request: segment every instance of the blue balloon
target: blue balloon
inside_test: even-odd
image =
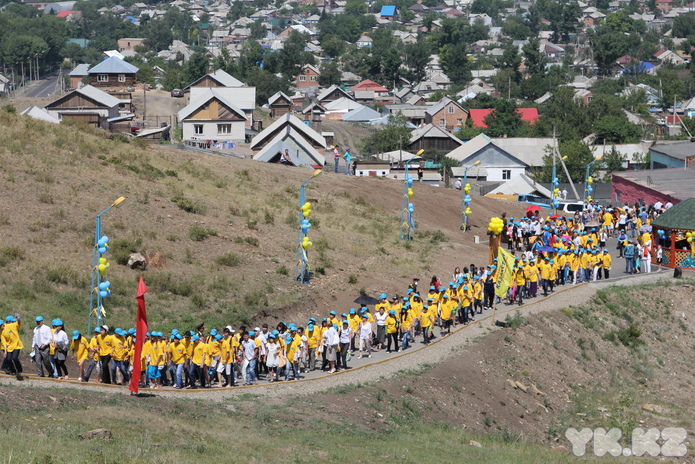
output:
[[[303,225],[305,225],[309,224],[309,220],[307,219],[303,219],[302,222]]]
[[[106,298],[108,296],[108,292],[104,290],[103,290],[99,292],[99,296],[102,298]]]
[[[587,189],[587,190],[590,194],[593,190],[592,186],[588,186]]]
[[[308,229],[306,225],[303,225],[301,229],[303,234],[306,235],[308,233]]]
[[[555,200],[554,203],[554,207],[557,208],[560,206],[560,202],[557,200]]]
[[[106,284],[106,288],[109,288],[111,284],[110,285],[110,281],[103,281],[102,283]]]
[[[105,254],[107,252],[107,248],[105,247],[99,247],[98,251],[100,255],[101,254]]]
[[[469,196],[471,195],[466,195],[465,197],[465,201],[471,202],[470,201],[473,199]]]
[[[407,179],[410,183],[413,179],[411,175],[408,175],[407,178]]]
[[[103,236],[99,239],[98,243],[100,246],[104,246],[107,245],[109,240],[107,236]]]
[[[557,184],[559,181],[560,180],[556,177],[552,180],[554,181],[552,182]]]
[[[413,185],[413,180],[409,178],[407,182],[408,183],[408,187],[412,187]]]
[[[466,199],[465,201],[464,199],[464,204],[467,206],[469,206],[471,202],[470,200]]]
[[[411,204],[409,204],[408,209],[409,212],[412,213],[414,212],[414,206]]]
[[[98,285],[99,290],[101,290],[105,291],[108,287],[107,283],[105,282],[103,282]]]

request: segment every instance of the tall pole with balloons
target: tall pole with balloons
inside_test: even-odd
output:
[[[600,155],[597,157],[587,165],[585,177],[585,186],[583,199],[584,203],[590,202],[594,199],[592,197],[593,187],[593,178],[590,174],[591,170],[591,166],[596,162],[601,160],[602,155]]]
[[[466,233],[469,229],[469,218],[472,213],[470,206],[472,199],[470,195],[472,187],[467,181],[467,173],[469,169],[480,164],[482,162],[478,160],[474,163],[468,167],[464,170],[464,184],[462,190],[461,215],[461,224],[460,228]]]
[[[309,219],[312,212],[311,205],[305,198],[305,187],[311,180],[321,174],[322,170],[315,170],[311,177],[301,184],[300,189],[298,219],[298,236],[296,254],[297,261],[295,275],[295,280],[309,285],[311,274],[308,250],[314,245],[307,235],[312,226]]]
[[[691,250],[691,258],[695,258],[695,233],[691,232],[686,232],[686,238],[687,242],[690,246]]]
[[[558,161],[553,160],[552,169],[552,193],[553,205],[555,214],[557,214],[557,209],[560,205],[561,192],[559,188],[559,180],[556,176],[556,165]],[[567,159],[567,156],[563,156],[559,161],[563,161]]]
[[[405,167],[402,200],[401,212],[400,239],[412,240],[412,233],[415,232],[414,213],[414,207],[411,201],[414,195],[413,188],[413,181],[412,176],[408,173],[409,163],[416,158],[412,158],[405,162]],[[423,152],[423,150],[419,150],[418,155]]]
[[[504,227],[504,221],[500,218],[494,217],[490,219],[488,227],[488,232],[490,236],[489,245],[489,262],[492,263],[494,259],[497,255],[497,251],[501,237],[502,232]]]
[[[105,324],[106,320],[106,312],[103,303],[106,298],[111,295],[110,283],[106,278],[107,271],[110,266],[107,259],[104,255],[109,251],[109,239],[107,235],[102,235],[101,220],[101,216],[112,208],[117,206],[125,200],[125,197],[118,197],[111,205],[96,216],[92,269],[91,276],[90,306],[88,320],[88,333],[91,333],[93,327],[98,327]]]

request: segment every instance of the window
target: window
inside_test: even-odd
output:
[[[502,179],[505,180],[510,180],[511,178],[511,170],[502,170]]]
[[[306,80],[306,76],[304,75],[300,75],[299,77],[299,81],[301,82],[305,82]]]
[[[203,133],[203,125],[201,124],[194,124],[194,133],[197,135],[202,135]]]
[[[217,128],[218,135],[226,135],[231,134],[231,129],[232,125],[230,124],[219,124],[218,123]]]
[[[317,82],[317,77],[316,75],[312,75],[310,78],[310,80],[315,82],[316,80]]]
[[[126,80],[125,74],[119,74],[118,77],[118,82],[125,82]]]
[[[455,107],[452,105],[451,104],[448,108],[448,113],[450,114],[454,114],[455,110]]]
[[[108,75],[106,74],[98,74],[97,77],[97,81],[100,82],[108,82]]]
[[[462,119],[457,119],[456,122],[457,120],[456,124],[459,126],[461,126],[463,124]]]
[[[442,118],[441,120],[440,118],[439,126],[441,127],[445,127],[446,125],[446,120]]]

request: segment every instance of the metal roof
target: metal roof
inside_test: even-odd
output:
[[[114,56],[115,57],[110,57],[93,67],[89,70],[89,74],[112,74],[116,73],[131,74],[139,72],[139,68]]]
[[[651,225],[664,229],[671,229],[692,231],[695,230],[695,198],[689,198],[677,204],[676,204],[651,222]]]

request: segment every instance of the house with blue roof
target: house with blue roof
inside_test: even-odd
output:
[[[381,7],[380,17],[382,20],[395,21],[397,13],[397,9],[395,5],[385,5]]]
[[[88,70],[90,85],[100,88],[109,87],[122,87],[135,86],[137,75],[139,68],[115,56],[111,56]]]

